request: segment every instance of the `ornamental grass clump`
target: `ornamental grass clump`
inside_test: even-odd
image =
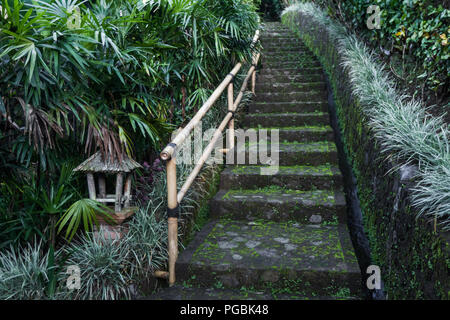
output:
[[[142,279],[150,277],[157,270],[165,270],[168,257],[167,252],[167,220],[157,219],[156,213],[166,207],[162,202],[156,203],[150,201],[146,208],[142,208],[137,211],[128,225],[129,230],[123,241],[126,243],[129,248],[130,271],[134,278],[138,278]]]
[[[71,266],[76,266],[80,271],[80,289],[72,289],[66,288],[66,282],[60,283],[60,287],[64,292],[65,299],[96,300],[110,300],[127,299],[131,298],[133,290],[132,286],[132,280],[129,256],[130,252],[127,241],[113,240],[106,238],[101,230],[97,235],[89,235],[71,243],[70,246],[63,247],[63,253],[67,255],[66,267]]]
[[[0,300],[37,300],[46,299],[47,295],[46,289],[49,282],[51,269],[49,266],[49,252],[44,253],[41,242],[31,243],[24,247],[19,246],[16,248],[12,247],[8,250],[0,252]]]

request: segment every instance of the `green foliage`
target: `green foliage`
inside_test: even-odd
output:
[[[57,223],[58,229],[58,233],[62,231],[65,226],[66,228],[66,232],[65,237],[70,241],[76,233],[78,229],[81,222],[83,223],[84,231],[87,232],[91,230],[94,224],[98,226],[98,222],[97,215],[101,216],[107,221],[112,224],[113,222],[112,218],[108,212],[109,210],[106,206],[92,199],[86,198],[77,201],[70,206]]]
[[[449,51],[450,37],[450,8],[444,6],[442,1],[430,0],[399,0],[395,1],[387,0],[318,0],[314,2],[325,8],[330,16],[338,19],[350,30],[364,37],[371,46],[375,48],[381,47],[390,57],[397,53],[401,58],[400,78],[407,77],[408,84],[416,86],[416,94],[421,93],[423,85],[433,90],[438,98],[442,101],[449,97],[449,91],[450,55]],[[367,21],[370,15],[366,9],[371,5],[378,5],[381,10],[381,28],[371,30],[367,28]],[[395,61],[391,59],[392,69],[397,69]],[[408,73],[413,74],[408,78]]]
[[[53,217],[59,218],[71,201],[79,200],[84,189],[77,185],[71,197],[68,184],[55,186],[64,162],[78,163],[89,153],[99,150],[106,155],[120,159],[124,152],[142,158],[159,149],[172,129],[190,118],[194,112],[237,61],[248,60],[253,52],[249,45],[258,25],[258,16],[253,2],[248,0],[187,0],[179,1],[157,0],[144,2],[140,0],[100,0],[87,2],[78,0],[22,1],[2,1],[0,17],[0,175],[2,193],[0,197],[0,227],[2,244],[9,244],[11,239],[26,240],[36,234],[42,235]]]
[[[85,237],[79,241],[73,243],[69,246],[63,248],[63,252],[69,256],[66,262],[67,266],[74,265],[80,268],[81,288],[78,290],[70,290],[66,289],[60,294],[69,299],[96,300],[114,300],[126,298],[130,298],[131,294],[131,277],[129,273],[130,268],[129,257],[129,249],[126,242],[115,240],[105,239],[100,231],[99,236]]]
[[[124,240],[127,244],[130,250],[131,272],[134,278],[143,279],[150,277],[154,271],[164,269],[167,261],[167,221],[164,219],[157,220],[157,211],[167,207],[160,204],[149,202],[147,208],[138,210],[133,217],[128,226],[129,230]]]
[[[5,246],[14,245],[24,241],[28,241],[36,236],[44,240],[49,239],[54,243],[55,222],[64,211],[70,199],[78,193],[73,184],[72,164],[63,164],[60,170],[60,174],[55,183],[49,186],[39,183],[36,174],[27,175],[23,175],[20,180],[16,178],[8,183],[2,183],[1,188],[1,198],[4,205],[0,207],[0,248]]]
[[[279,20],[280,16],[281,13],[283,9],[283,5],[281,0],[260,0],[259,6],[259,10],[263,15],[264,19],[269,20]]]
[[[0,299],[5,300],[9,299],[18,300],[40,300],[46,298],[46,289],[49,282],[49,275],[52,267],[49,267],[49,254],[44,254],[41,242],[36,244],[28,244],[25,248],[19,247],[16,249],[12,247],[8,250],[0,252]]]
[[[145,139],[150,146],[157,147],[160,139],[171,128],[167,124],[168,107],[180,104],[187,109],[186,102],[202,102],[206,95],[197,100],[198,90],[211,89],[233,63],[250,57],[249,45],[257,25],[257,16],[252,5],[244,1],[190,0],[176,2],[164,0],[143,2],[139,1],[118,1],[98,0],[88,7],[77,0],[65,1],[35,2],[29,5],[19,1],[3,3],[7,18],[0,21],[0,48],[1,82],[3,114],[10,117],[9,123],[19,136],[28,135],[28,142],[34,151],[42,154],[46,148],[57,149],[59,139],[71,139],[84,144],[86,150],[98,148],[107,155],[119,156],[124,150],[131,154],[133,140],[138,138]]]
[[[55,227],[70,240],[82,225],[84,231],[90,231],[105,208],[90,199],[82,199],[84,184],[67,173],[72,171],[63,163],[79,163],[89,153],[100,150],[104,155],[120,159],[125,152],[141,159],[158,150],[166,141],[171,130],[189,119],[238,60],[249,62],[254,49],[249,46],[259,22],[254,0],[153,0],[144,3],[140,0],[44,1],[2,0],[0,21],[0,247],[19,244],[37,236],[45,241],[54,238]],[[164,208],[166,195],[164,174],[160,173],[148,193],[151,200],[148,209],[141,209],[129,223],[129,232],[120,244],[83,237],[62,248],[54,257],[51,253],[45,264],[52,268],[46,278],[46,296],[82,299],[108,299],[129,298],[131,294],[130,284],[139,277],[163,266],[166,261]],[[62,264],[60,253],[66,254],[69,260],[63,265],[79,265],[82,271],[82,287],[80,291],[66,292],[64,283],[54,283],[62,277],[55,267]],[[201,192],[191,190],[186,196],[182,209],[183,215],[189,216]],[[215,108],[204,118],[204,128],[216,125],[226,106],[221,109]],[[179,169],[179,184],[183,182],[190,172],[189,168]]]

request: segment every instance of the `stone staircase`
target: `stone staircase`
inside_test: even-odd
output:
[[[338,167],[337,151],[329,121],[326,85],[320,63],[290,31],[278,23],[268,23],[260,38],[263,46],[262,68],[258,76],[256,95],[247,112],[236,124],[241,128],[278,128],[280,138],[280,168],[276,175],[260,175],[261,165],[243,165],[227,166],[221,175],[220,190],[211,201],[210,221],[180,255],[177,264],[177,285],[162,290],[149,299],[351,299],[361,297],[361,275],[350,239],[346,223],[346,206],[341,172]]]

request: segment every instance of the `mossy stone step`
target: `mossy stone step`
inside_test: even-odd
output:
[[[286,62],[295,62],[306,61],[317,62],[319,61],[316,57],[311,54],[307,52],[302,52],[304,53],[291,53],[288,55],[284,55],[281,59],[279,55],[264,55],[261,60],[262,63],[271,63],[283,61]]]
[[[301,112],[307,113],[318,112],[327,112],[328,108],[328,104],[324,98],[324,102],[284,102],[278,103],[252,102],[249,106],[249,114],[260,113],[278,113]]]
[[[278,146],[278,151],[279,161],[278,166],[310,165],[315,166],[327,164],[337,164],[338,162],[336,145],[331,142],[326,141],[322,142],[298,143],[290,143],[280,142]],[[253,144],[237,145],[236,148],[231,151],[235,161],[234,164],[259,165],[271,165],[270,159],[264,162],[260,157],[261,152],[270,156],[272,147],[276,148],[269,143],[265,145],[264,143],[262,148],[257,142]],[[242,162],[239,161],[243,158]]]
[[[248,114],[244,115],[243,119],[238,123],[242,127],[260,127],[264,128],[273,127],[304,126],[321,126],[329,124],[329,114],[324,112],[315,112],[313,113],[271,113],[263,114],[265,113]],[[313,99],[308,96],[308,101]],[[300,98],[295,99],[300,101]],[[321,101],[318,98],[317,101]]]
[[[254,101],[259,102],[289,102],[300,101],[317,102],[321,102],[328,96],[325,90],[316,91],[311,90],[309,91],[277,92],[257,92]]]
[[[303,77],[313,75],[319,75],[323,78],[323,69],[320,67],[313,67],[309,68],[264,68],[259,71],[260,77],[261,75],[274,77],[278,76],[282,76],[287,77],[284,79]]]
[[[270,62],[266,61],[262,61],[261,65],[262,65],[263,68],[271,68],[269,69],[278,68],[284,68],[288,69],[297,68],[311,68],[320,67],[321,65],[319,61],[274,61]]]
[[[257,92],[271,92],[275,91],[280,92],[305,91],[320,91],[324,92],[327,88],[326,83],[321,81],[315,82],[294,82],[286,81],[288,82],[265,81],[258,81],[255,88]]]
[[[290,74],[278,73],[270,74],[258,73],[257,76],[258,81],[257,84],[260,82],[264,83],[268,82],[273,83],[279,83],[312,82],[320,82],[324,80],[324,76],[320,68],[319,72],[315,71],[315,73],[311,74],[302,73],[300,74]]]
[[[284,53],[294,52],[299,52],[297,53],[305,52],[309,52],[309,48],[303,45],[292,45],[288,46],[272,45],[265,45],[267,46],[263,46],[263,52],[266,54],[272,54],[279,53],[281,57]]]
[[[289,189],[310,190],[314,189],[329,190],[341,190],[343,183],[341,172],[336,166],[327,165],[315,166],[283,166],[279,167],[276,173],[272,175],[262,175],[262,169],[267,168],[263,166],[253,166],[240,165],[236,166],[229,166],[222,172],[220,182],[220,188],[224,190],[231,189],[248,189],[263,188],[269,186],[277,186]]]
[[[223,219],[218,221],[212,221],[200,231],[186,249],[179,256],[176,268],[179,283],[184,283],[194,287],[212,287],[220,285],[225,288],[234,288],[251,287],[257,290],[269,290],[273,292],[291,292],[296,295],[315,296],[336,296],[343,292],[350,296],[360,296],[360,273],[346,226],[342,225],[325,226],[321,225],[303,225],[290,222],[277,223],[272,221],[240,222]]]
[[[260,41],[263,45],[264,43],[268,44],[281,42],[288,43],[303,44],[303,42],[299,38],[294,35],[283,35],[273,36],[275,35],[268,36],[264,34],[260,36]]]
[[[329,126],[299,126],[297,127],[270,127],[266,128],[262,127],[256,128],[250,128],[248,129],[259,130],[263,129],[267,130],[268,140],[272,135],[272,130],[278,130],[279,141],[290,142],[307,142],[330,141],[334,141],[334,134],[332,128]]]
[[[293,190],[281,188],[277,186],[272,186],[259,189],[220,190],[211,201],[211,218],[225,218],[237,220],[247,220],[264,219],[272,221],[295,221],[304,224],[319,224],[323,222],[345,222],[346,211],[345,198],[343,193],[338,190]]]
[[[139,300],[155,300],[159,301],[168,300],[248,300],[332,300],[356,300],[361,299],[358,297],[348,296],[345,291],[338,291],[332,296],[319,296],[315,294],[308,295],[294,292],[290,289],[284,290],[283,289],[279,290],[259,290],[243,287],[239,289],[233,289],[227,288],[220,289],[212,287],[208,288],[204,288],[200,286],[194,287],[190,284],[190,281],[186,281],[184,285],[175,285],[171,287],[163,288],[156,293],[148,297],[145,297]]]
[[[267,50],[274,49],[272,48],[297,47],[306,48],[306,47],[302,41],[301,41],[297,38],[291,37],[293,38],[278,38],[264,39],[260,41],[263,48]]]
[[[157,293],[143,299],[144,300],[274,300],[274,297],[269,292],[259,291],[250,292],[238,289],[217,289],[213,287],[206,288],[200,287],[192,287],[189,281],[185,281],[185,285],[176,285],[172,287],[162,289]]]
[[[262,32],[259,39],[266,40],[274,38],[291,38],[296,37],[295,33],[291,32],[293,31],[286,30],[282,30],[280,31]]]

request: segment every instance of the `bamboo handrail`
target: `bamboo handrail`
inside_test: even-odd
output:
[[[255,81],[256,67],[260,57],[260,52],[252,56],[252,65],[249,69],[241,87],[238,95],[234,101],[233,85],[232,81],[242,67],[242,63],[237,63],[234,67],[190,121],[163,150],[160,155],[161,160],[166,161],[168,203],[168,237],[169,271],[156,271],[153,276],[168,279],[171,287],[175,282],[175,265],[178,255],[178,225],[179,209],[178,205],[182,200],[208,158],[211,154],[214,147],[217,141],[221,136],[226,126],[229,125],[229,148],[224,151],[230,151],[234,145],[234,113],[242,99],[250,78],[252,79],[252,92],[255,93]],[[214,133],[208,145],[197,163],[178,193],[177,192],[176,161],[175,153],[177,146],[181,145],[191,133],[208,111],[223,93],[226,88],[228,89],[228,111],[221,123]],[[259,30],[257,30],[254,36],[250,47],[254,47],[259,38]]]
[[[227,86],[233,79],[242,66],[242,63],[238,63],[233,69],[225,78],[220,85],[216,89],[187,125],[182,129],[172,141],[171,144],[176,146],[181,145],[195,127],[217,100],[223,92]],[[167,160],[171,158],[175,150],[175,146],[169,145],[161,152],[160,156],[162,160]]]

